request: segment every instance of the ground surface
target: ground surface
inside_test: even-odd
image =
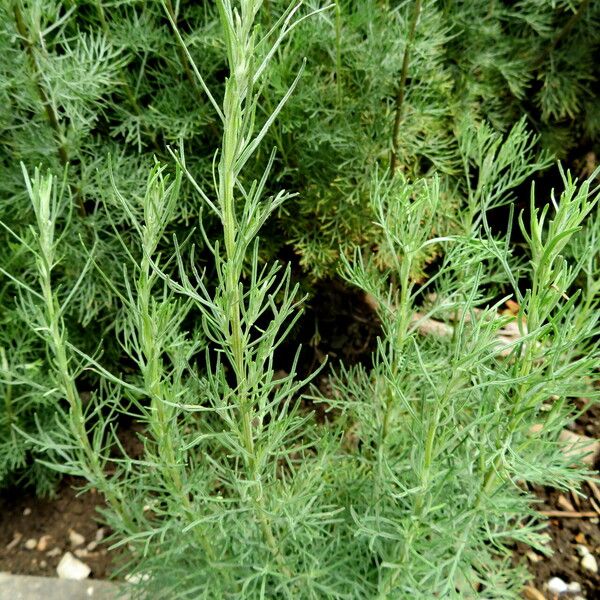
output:
[[[49,576],[56,576],[56,568],[65,552],[71,552],[91,568],[91,577],[100,579],[109,578],[111,571],[111,561],[122,554],[118,551],[111,553],[105,540],[108,531],[97,523],[97,508],[103,504],[99,495],[91,492],[78,495],[72,486],[82,485],[76,480],[67,477],[60,485],[54,499],[39,499],[31,492],[15,489],[3,490],[0,496],[0,572]],[[81,540],[78,536],[83,536],[84,541],[78,544]]]
[[[0,492],[0,570],[14,573],[53,576],[61,556],[67,551],[80,554],[81,560],[91,566],[91,578],[108,578],[123,561],[122,551],[109,551],[106,542],[100,541],[92,551],[86,545],[109,533],[97,524],[97,507],[103,503],[98,495],[90,492],[77,496],[71,486],[81,484],[75,480],[66,478],[59,488],[55,500],[39,500],[30,492],[14,489]],[[539,510],[563,511],[572,509],[574,516],[549,518],[548,527],[553,555],[545,558],[524,547],[515,548],[515,560],[526,561],[533,576],[532,586],[548,600],[556,600],[545,588],[549,578],[559,577],[568,583],[580,582],[585,600],[600,600],[600,576],[582,568],[576,545],[586,545],[600,559],[600,493],[588,484],[584,484],[581,497],[551,489],[534,489],[540,500]],[[327,357],[332,365],[341,359],[347,364],[359,362],[369,363],[370,354],[374,350],[379,329],[372,311],[360,293],[348,290],[335,281],[318,289],[295,336],[295,341],[304,345],[300,363],[301,376],[311,372]],[[577,432],[600,440],[600,406],[596,406],[580,417],[574,428]],[[139,425],[128,423],[122,441],[134,455],[139,448],[135,433],[140,431]],[[73,531],[85,538],[84,543],[74,548],[71,540]],[[315,383],[326,386],[327,378],[322,373]],[[35,549],[27,549],[28,540],[37,540]],[[48,536],[40,551],[40,540]],[[284,362],[277,367],[286,370]]]
[[[126,600],[127,596],[123,593],[116,584],[102,581],[75,581],[61,579],[21,575],[11,575],[0,573],[0,600],[36,600],[40,598],[47,600]]]
[[[540,500],[539,511],[573,512],[573,516],[554,516],[549,518],[547,531],[551,538],[550,546],[553,552],[551,557],[542,557],[521,546],[517,548],[516,553],[519,557],[528,562],[529,569],[534,577],[532,584],[536,589],[543,592],[549,600],[554,600],[553,596],[547,593],[545,586],[552,577],[558,577],[567,582],[577,582],[581,584],[583,597],[587,600],[600,600],[600,575],[583,568],[577,547],[583,545],[590,549],[600,564],[600,490],[593,482],[583,484],[581,491],[582,496],[567,492],[560,492],[551,488],[540,488],[533,490]],[[595,405],[578,419],[573,428],[576,432],[600,440],[600,405]],[[597,462],[595,472],[600,475]],[[580,516],[595,514],[595,516]]]

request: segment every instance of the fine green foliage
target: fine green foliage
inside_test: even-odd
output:
[[[598,170],[581,183],[560,168],[561,188],[554,197],[532,192],[528,209],[515,214],[516,196],[570,144],[564,132],[572,125],[573,140],[593,141],[597,134],[589,108],[598,67],[585,54],[598,40],[597,3],[494,2],[483,3],[418,0],[391,5],[365,0],[332,4],[218,0],[215,4],[128,1],[74,3],[12,0],[1,5],[0,114],[3,136],[0,230],[0,483],[33,482],[41,493],[52,492],[52,472],[76,475],[107,498],[102,517],[112,529],[114,543],[129,548],[129,561],[118,574],[137,574],[134,597],[187,598],[517,598],[528,573],[510,559],[516,540],[546,553],[545,535],[528,486],[538,484],[573,490],[586,474],[579,457],[564,454],[558,435],[578,416],[572,398],[597,399],[599,349]],[[296,375],[298,352],[278,374],[282,346],[300,319],[304,287],[336,272],[373,304],[383,330],[370,368],[339,366],[329,374],[330,394],[323,396]],[[276,256],[291,245],[307,275],[298,282]],[[123,425],[133,420],[139,427],[139,451],[132,453],[122,441]],[[507,299],[513,300],[518,314],[502,314]],[[327,418],[316,419],[313,404],[321,404]],[[492,219],[509,214],[499,228]]]
[[[345,265],[345,277],[376,299],[384,332],[371,373],[359,368],[338,374],[334,386],[336,400],[327,403],[343,412],[342,431],[351,431],[356,451],[347,453],[348,473],[361,473],[362,500],[354,493],[349,507],[359,536],[370,550],[373,563],[380,565],[374,597],[517,598],[523,581],[510,565],[511,543],[518,539],[545,553],[544,536],[523,483],[569,488],[584,474],[571,468],[572,457],[564,456],[557,441],[560,431],[574,418],[575,410],[567,399],[590,393],[589,381],[597,380],[598,348],[598,287],[574,291],[574,283],[581,274],[592,282],[598,244],[583,246],[592,233],[583,234],[581,226],[598,201],[590,196],[590,181],[578,187],[567,174],[563,179],[565,189],[558,200],[537,211],[532,194],[530,219],[518,219],[531,259],[517,267],[506,239],[495,239],[482,227],[444,239],[445,261],[427,287],[433,294],[425,315],[416,305],[421,292],[410,281],[411,262],[431,240],[431,218],[440,194],[436,183],[411,186],[402,180],[389,183],[378,181],[373,192],[381,227],[399,260],[393,271],[399,284],[397,288],[360,256]],[[515,318],[498,316],[502,292],[517,299],[520,309],[516,319],[520,335],[507,345],[498,342],[500,333]],[[441,336],[419,337],[420,323],[433,316],[452,328]],[[561,253],[572,240],[578,246],[578,260],[568,262]],[[519,277],[532,282],[524,293],[518,286]],[[598,232],[598,218],[590,228]],[[485,196],[493,197],[493,187]]]

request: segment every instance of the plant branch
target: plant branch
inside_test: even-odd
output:
[[[58,145],[57,152],[61,166],[66,167],[69,163],[69,158],[58,116],[52,103],[50,98],[41,82],[41,75],[35,54],[35,50],[18,4],[15,4],[14,9],[15,24],[20,38],[28,57],[35,81],[35,87],[46,114],[47,120],[54,133]],[[71,183],[70,188],[76,200],[79,212],[82,217],[86,217],[86,210],[79,190]]]
[[[400,81],[397,88],[395,104],[395,113],[392,136],[392,148],[390,166],[390,170],[392,175],[397,171],[398,165],[398,154],[400,142],[400,127],[402,119],[406,85],[407,80],[411,49],[415,38],[417,25],[421,10],[421,0],[415,0],[413,10],[408,37],[406,43],[403,59]]]

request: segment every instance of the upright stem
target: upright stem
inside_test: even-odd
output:
[[[398,311],[400,315],[399,319],[395,323],[396,326],[391,337],[396,349],[401,349],[406,341],[410,322],[411,285],[410,278],[410,272],[412,264],[412,257],[410,252],[406,252],[403,256],[399,266],[400,278],[400,293]],[[394,402],[393,393],[388,389],[383,418],[380,445],[381,451],[389,433],[391,414]],[[392,366],[393,370],[392,377],[396,377],[397,373],[396,362]],[[393,246],[389,245],[393,252]]]
[[[5,384],[4,400],[5,410],[11,432],[12,434],[12,426],[15,421],[15,416],[12,401],[12,387],[11,383],[12,378],[4,348],[0,348],[0,360],[3,371],[7,380]]]
[[[145,252],[141,262],[141,274],[138,286],[139,296],[140,323],[139,323],[141,343],[145,361],[143,372],[145,388],[150,396],[153,415],[152,424],[153,433],[157,442],[161,463],[164,467],[164,474],[172,483],[180,494],[183,492],[183,483],[178,469],[172,434],[173,420],[172,408],[164,403],[163,382],[163,367],[161,359],[161,348],[158,341],[153,318],[150,273],[151,266],[148,256]]]
[[[582,17],[590,2],[590,0],[583,0],[575,13],[573,13],[569,19],[553,40],[551,46],[551,51],[556,49],[560,43],[570,32],[574,28],[577,23]]]
[[[122,517],[127,524],[127,514],[124,508],[122,499],[112,486],[108,484],[98,455],[90,443],[85,423],[85,417],[80,396],[70,367],[65,340],[65,333],[57,300],[54,293],[51,278],[52,264],[42,253],[39,269],[40,284],[44,301],[50,347],[54,357],[57,372],[62,386],[62,390],[69,406],[70,412],[70,425],[74,436],[83,452],[87,466],[91,471],[94,478],[94,483],[100,487],[108,502]]]
[[[194,89],[194,90],[198,90],[197,82],[191,68],[185,51],[182,47],[178,38],[177,43],[177,49],[176,49],[179,60],[184,70],[186,77]],[[177,25],[177,16],[175,13],[171,0],[165,0],[165,7],[173,24]]]
[[[259,488],[259,477],[252,421],[254,407],[249,396],[246,359],[247,348],[241,317],[243,256],[240,256],[239,246],[242,241],[235,209],[235,190],[237,178],[236,163],[244,145],[241,134],[250,100],[253,56],[252,28],[256,5],[249,0],[242,0],[239,26],[233,29],[227,6],[220,6],[223,27],[229,36],[235,36],[235,49],[228,47],[230,75],[226,83],[223,105],[223,124],[224,128],[218,172],[219,176],[218,188],[221,207],[225,250],[225,277],[223,282],[228,308],[229,330],[233,367],[236,379],[236,396],[237,408],[240,419],[241,441],[246,453],[245,463],[248,477],[255,484],[250,487],[251,496],[265,541],[281,572],[289,577],[291,573],[285,562],[267,514],[263,496]]]
[[[391,173],[393,174],[397,171],[398,165],[398,154],[400,142],[400,127],[402,119],[406,85],[410,56],[410,52],[415,38],[417,23],[420,15],[421,7],[421,0],[415,0],[408,37],[406,42],[403,60],[400,80],[397,88],[395,106],[395,115],[392,136],[392,148],[390,166]]]
[[[44,108],[47,120],[54,133],[57,143],[57,152],[60,163],[64,168],[69,162],[69,158],[63,133],[57,114],[49,96],[41,82],[41,75],[35,54],[35,50],[34,45],[31,39],[18,4],[14,4],[14,14],[16,27],[29,60],[35,82],[36,91]],[[83,200],[79,191],[73,183],[69,185],[77,202],[78,210],[81,216],[85,216],[86,212]]]
[[[412,522],[404,543],[398,566],[393,569],[384,587],[381,598],[389,598],[398,578],[403,571],[403,567],[409,559],[409,552],[413,541],[418,534],[423,518],[426,514],[427,505],[426,501],[429,490],[434,457],[435,445],[439,425],[441,408],[445,405],[453,387],[453,380],[451,379],[446,386],[444,393],[440,398],[436,398],[432,414],[429,416],[425,439],[425,448],[419,474],[420,478],[419,487],[414,503],[412,514]]]
[[[342,86],[342,57],[341,52],[342,24],[340,0],[337,0],[335,5],[336,13],[336,19],[335,23],[336,31],[336,83],[338,106],[341,107],[343,97]]]
[[[174,445],[174,430],[178,425],[173,409],[165,403],[165,393],[163,380],[164,368],[161,355],[162,349],[158,341],[159,337],[154,326],[155,318],[152,308],[152,284],[151,279],[152,269],[150,257],[154,251],[152,240],[145,240],[143,257],[141,261],[141,274],[138,283],[139,305],[139,325],[141,344],[145,362],[142,370],[145,388],[150,398],[152,415],[151,428],[156,442],[164,479],[174,487],[178,501],[193,518],[197,517],[184,481]],[[194,528],[195,535],[204,550],[209,561],[215,562],[216,558],[213,546],[201,528]],[[226,578],[230,579],[230,572],[224,569]]]

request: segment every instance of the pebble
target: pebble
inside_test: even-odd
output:
[[[83,545],[85,542],[85,537],[76,531],[71,529],[70,531],[69,529],[69,539],[72,547],[77,547]]]
[[[582,591],[582,587],[580,583],[575,581],[574,582],[570,582],[567,587],[568,588],[568,592],[572,594],[577,594],[581,592]]]
[[[86,547],[86,548],[89,552],[93,552],[97,547],[98,546],[98,542],[94,541],[91,541]]]
[[[581,558],[582,557],[583,557],[590,554],[590,552],[586,545],[578,544],[576,547],[577,552]]]
[[[7,544],[6,548],[7,550],[11,550],[17,546],[21,540],[23,536],[20,532],[14,532],[12,541]]]
[[[105,528],[102,527],[97,529],[95,536],[95,541],[98,543],[102,541],[104,539],[106,531]]]
[[[148,573],[135,573],[133,574],[126,574],[124,578],[126,582],[127,582],[133,585],[138,584],[142,582],[148,581],[150,577]]]
[[[557,577],[553,577],[548,581],[547,585],[549,592],[553,594],[558,595],[562,594],[568,591],[568,584],[561,579]]]
[[[31,515],[32,511],[31,508],[27,507],[23,510],[23,516],[27,516]]]
[[[543,558],[542,556],[533,551],[528,551],[526,554],[527,558],[534,564],[539,562],[544,559]]]
[[[598,565],[595,557],[591,554],[587,554],[582,557],[581,562],[581,566],[585,569],[594,573],[598,573]]]
[[[25,542],[24,547],[28,550],[33,550],[37,547],[38,541],[38,540],[34,538],[30,538]]]
[[[39,564],[40,568],[46,568],[47,566],[47,561],[43,560],[41,560]]]
[[[37,550],[43,552],[47,549],[48,545],[49,542],[52,536],[48,535],[43,535],[39,540],[37,544]]]
[[[565,456],[570,457],[577,458],[583,463],[592,467],[600,454],[600,440],[576,433],[570,431],[566,429],[559,434],[559,439],[563,444],[562,449]]]
[[[522,594],[525,600],[546,600],[544,595],[540,591],[535,588],[531,586],[525,586],[522,591]]]
[[[84,580],[91,574],[91,568],[81,561],[73,556],[70,552],[66,552],[61,559],[56,569],[59,579]]]
[[[62,552],[60,548],[58,547],[56,547],[50,550],[51,551],[46,552],[46,556],[51,558],[54,557],[59,556]]]

